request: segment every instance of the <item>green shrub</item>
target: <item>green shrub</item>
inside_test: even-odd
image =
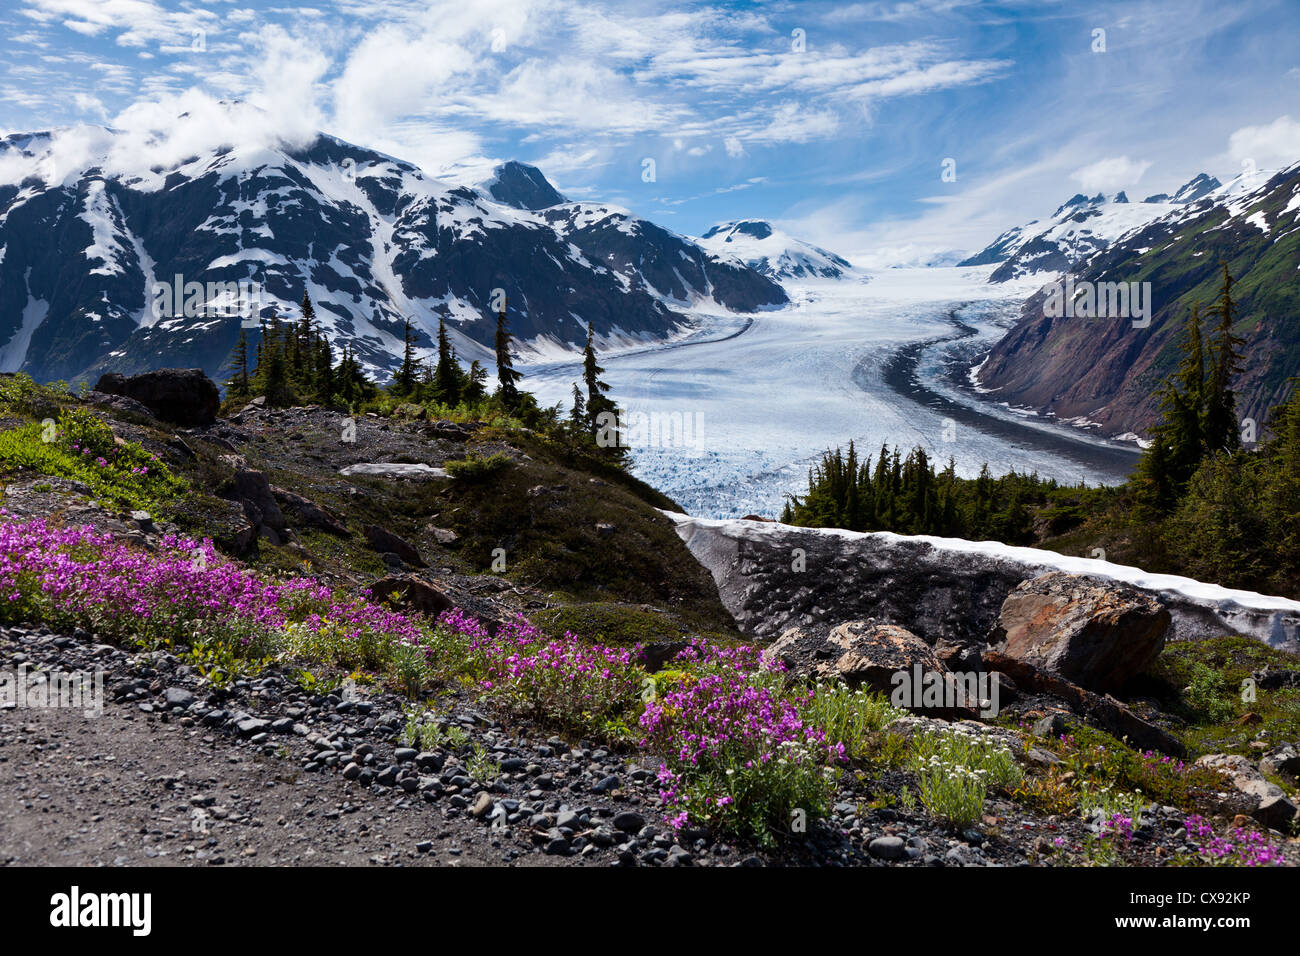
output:
[[[486,456],[471,452],[465,459],[449,460],[444,466],[448,474],[456,480],[468,483],[483,481],[511,465],[511,459],[503,453],[496,453]]]
[[[810,702],[802,708],[802,714],[809,723],[824,730],[828,744],[843,744],[848,755],[860,760],[869,754],[874,737],[905,713],[892,706],[884,696],[861,688],[855,690],[840,682],[817,684]]]
[[[967,827],[979,819],[989,787],[1009,789],[1019,784],[1023,776],[1010,750],[997,741],[961,732],[934,733],[924,732],[913,739],[912,769],[917,774],[919,795],[922,803],[931,814],[956,829]]]

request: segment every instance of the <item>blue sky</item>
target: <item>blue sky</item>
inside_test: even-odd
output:
[[[244,99],[266,110],[269,128],[294,137],[316,128],[418,163],[433,174],[474,182],[507,157],[535,163],[570,197],[614,201],[682,233],[697,234],[719,220],[760,216],[866,264],[983,245],[1005,227],[1049,213],[1072,193],[1126,190],[1132,199],[1172,189],[1203,169],[1225,179],[1247,162],[1268,170],[1300,159],[1300,1],[1280,0],[1126,2],[922,0],[907,2],[599,2],[595,0],[336,0],[292,6],[243,0],[7,0],[0,16],[0,126],[6,133],[84,123],[163,132],[181,111],[204,117],[214,99]],[[955,181],[943,180],[945,159],[954,161]]]

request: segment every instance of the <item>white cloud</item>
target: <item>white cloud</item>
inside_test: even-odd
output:
[[[1141,160],[1135,161],[1126,156],[1103,159],[1074,171],[1072,178],[1079,182],[1086,193],[1100,192],[1108,193],[1124,189],[1136,185],[1151,165],[1149,161]]]
[[[1244,127],[1233,132],[1229,138],[1229,154],[1240,163],[1253,162],[1256,167],[1265,169],[1288,166],[1300,160],[1300,122],[1293,121],[1289,115],[1284,115],[1268,125]]]

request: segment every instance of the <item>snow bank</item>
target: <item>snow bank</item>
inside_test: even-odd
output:
[[[735,548],[720,547],[722,539],[770,546],[775,551],[787,551],[796,537],[800,542],[821,539],[839,555],[877,563],[895,553],[900,562],[918,563],[918,553],[926,565],[957,566],[970,575],[985,571],[1027,579],[1052,570],[1118,582],[1155,594],[1168,606],[1174,619],[1172,640],[1195,639],[1233,633],[1251,636],[1283,649],[1300,650],[1300,601],[1235,589],[1097,559],[1071,556],[1041,549],[933,536],[909,536],[883,532],[858,533],[836,529],[797,528],[773,522],[697,518],[665,511],[695,556],[717,577],[721,569],[719,555],[737,553]]]

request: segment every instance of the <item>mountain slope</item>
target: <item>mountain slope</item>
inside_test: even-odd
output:
[[[0,139],[0,368],[26,371],[39,379],[85,380],[107,370],[134,372],[162,364],[199,367],[216,376],[238,337],[241,319],[229,306],[234,297],[207,289],[207,282],[252,283],[260,287],[261,315],[295,316],[304,291],[311,295],[324,331],[337,346],[348,341],[371,372],[383,376],[401,362],[404,315],[411,317],[426,349],[444,310],[462,358],[488,357],[495,325],[495,289],[504,292],[511,329],[524,349],[531,343],[581,344],[589,321],[600,339],[660,339],[691,324],[686,310],[697,307],[750,311],[787,302],[781,286],[745,266],[614,207],[564,201],[537,170],[516,163],[501,167],[492,192],[434,181],[408,163],[322,135],[303,146],[230,146],[206,151],[167,167],[120,163],[124,134],[95,129],[91,155],[69,171],[51,168],[62,151],[53,133],[23,134]],[[173,284],[204,283],[191,308],[156,307],[157,283]]]
[[[1200,198],[1220,185],[1217,179],[1202,173],[1179,189],[1173,197],[1162,194],[1149,197],[1141,203],[1131,203],[1123,192],[1109,199],[1101,193],[1091,197],[1078,193],[1060,206],[1046,222],[1038,220],[1007,230],[980,252],[957,264],[963,266],[1002,264],[990,276],[990,282],[1002,282],[1042,272],[1064,272],[1132,230]]]
[[[1233,331],[1245,339],[1243,371],[1236,381],[1239,415],[1263,424],[1270,408],[1288,395],[1287,379],[1300,371],[1300,282],[1300,163],[1279,172],[1237,179],[1135,231],[1074,270],[1075,282],[1150,282],[1153,306],[1150,327],[1137,329],[1127,320],[1045,316],[1044,291],[1027,301],[1020,320],[994,348],[976,374],[977,382],[1001,400],[1055,414],[1064,419],[1084,418],[1112,433],[1144,432],[1159,418],[1158,386],[1175,365],[1186,314],[1193,302],[1211,303],[1220,282],[1220,262],[1226,262],[1239,283],[1235,287],[1241,318]]]
[[[734,256],[756,271],[775,279],[840,278],[853,271],[853,266],[841,257],[783,232],[762,220],[749,219],[718,224],[709,229],[698,241],[701,246],[718,255]]]

